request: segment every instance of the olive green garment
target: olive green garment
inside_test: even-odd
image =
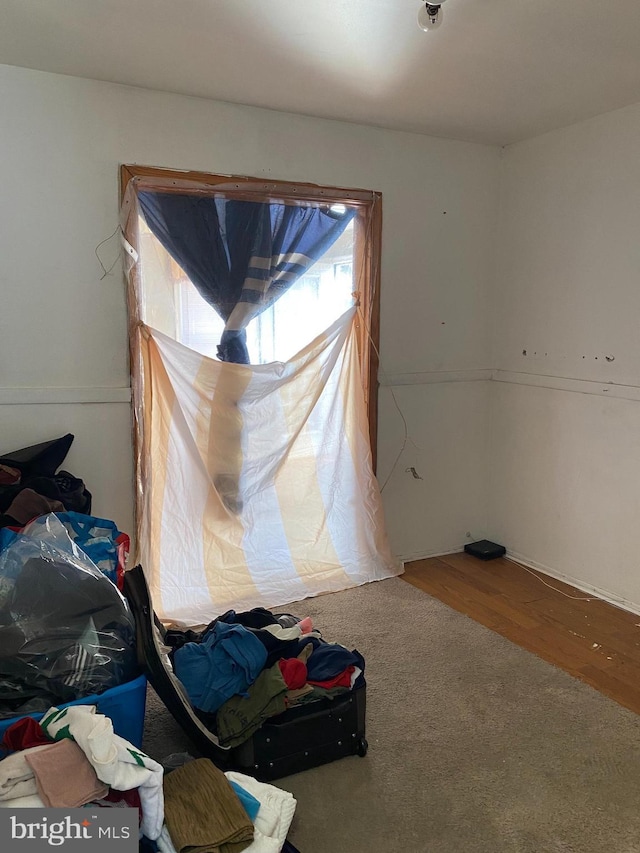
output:
[[[222,705],[217,713],[216,719],[219,741],[224,746],[236,746],[247,740],[262,724],[265,720],[286,710],[285,699],[288,689],[277,663],[268,669],[262,671],[255,682],[247,689],[248,696],[235,695]]]
[[[235,792],[223,773],[209,759],[201,758],[189,762],[164,776],[165,822],[177,853],[241,853],[253,842],[254,828]]]

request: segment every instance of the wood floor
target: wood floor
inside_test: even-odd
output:
[[[640,616],[617,608],[599,599],[573,600],[591,598],[586,593],[505,559],[482,561],[463,553],[416,561],[406,565],[403,579],[524,648],[582,680],[636,713],[640,713]],[[557,590],[545,586],[539,578]]]

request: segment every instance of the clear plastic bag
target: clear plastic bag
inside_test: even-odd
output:
[[[45,711],[52,705],[71,701],[106,690],[131,680],[139,674],[136,658],[134,618],[127,602],[117,588],[70,538],[64,526],[53,513],[27,526],[0,551],[0,718]]]
[[[56,517],[61,521],[70,537],[105,575],[122,591],[126,559],[129,553],[130,541],[128,534],[120,532],[113,521],[94,517],[76,512],[55,512]],[[34,524],[46,523],[46,515],[34,520]]]

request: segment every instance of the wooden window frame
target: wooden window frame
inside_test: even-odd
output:
[[[359,295],[359,309],[356,316],[356,328],[364,392],[368,416],[370,442],[374,473],[377,465],[379,336],[380,330],[380,276],[382,221],[382,196],[381,192],[341,188],[289,181],[269,181],[255,177],[220,175],[196,171],[182,171],[138,165],[122,165],[120,169],[121,201],[131,180],[135,180],[138,187],[165,192],[186,192],[184,181],[192,182],[228,193],[238,200],[271,201],[276,197],[285,200],[299,199],[332,203],[347,203],[357,210],[355,221],[354,269],[362,271],[362,282],[355,283]],[[134,228],[130,226],[125,234],[127,241],[137,250],[137,236]],[[136,318],[130,317],[130,323]]]

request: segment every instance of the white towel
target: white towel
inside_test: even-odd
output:
[[[177,853],[177,852],[174,846],[166,824],[164,824],[160,835],[156,841],[160,853]]]
[[[34,772],[26,760],[26,756],[46,748],[51,745],[44,744],[15,752],[0,761],[0,801],[11,801],[18,798],[36,795],[38,791]]]
[[[159,838],[164,820],[163,779],[163,769],[161,765],[137,749],[127,741],[114,733],[112,722],[108,717],[96,713],[96,707],[91,705],[76,705],[61,709],[52,707],[39,723],[48,736],[56,740],[66,737],[73,739],[84,752],[100,780],[116,790],[124,791],[137,788],[140,796],[142,811],[141,829],[144,835],[153,840]]]
[[[45,808],[45,804],[37,794],[20,797],[4,801],[0,801],[0,808]]]
[[[280,853],[284,844],[296,808],[297,802],[292,794],[268,784],[259,782],[253,778],[234,771],[229,771],[224,774],[228,780],[236,782],[259,801],[261,805],[254,822],[254,841],[243,853]]]

